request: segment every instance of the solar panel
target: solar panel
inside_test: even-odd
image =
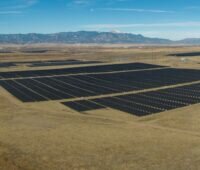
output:
[[[161,66],[155,65],[140,63],[129,63],[127,64],[118,64],[102,65],[94,66],[70,68],[54,69],[44,70],[26,71],[5,72],[0,72],[0,79],[4,78],[5,79],[11,78],[15,78],[22,77],[20,78],[33,77],[39,77],[43,76],[60,75],[75,74],[86,73],[94,73],[107,72],[118,71],[137,70],[155,68],[160,68],[164,66]]]
[[[81,112],[92,110],[101,109],[106,107],[104,106],[99,104],[88,100],[84,100],[82,101],[78,101],[70,102],[66,103],[66,106],[68,106],[73,109],[78,111]],[[65,104],[64,102],[63,104]]]
[[[167,69],[162,69],[139,71],[136,72],[132,71],[117,73],[111,73],[107,74],[103,73],[99,74],[95,74],[62,76],[54,76],[37,78],[22,78],[16,79],[0,80],[8,83],[2,85],[13,95],[13,89],[11,90],[5,87],[10,83],[17,84],[15,86],[23,91],[27,91],[27,94],[34,92],[33,94],[43,96],[47,100],[54,100],[71,99],[75,98],[95,96],[111,94],[141,90],[149,89],[178,84],[191,82],[200,80],[200,71],[196,70],[179,69],[165,68]],[[156,97],[161,97],[166,96],[171,100],[176,100],[180,97],[183,104],[188,100],[196,102],[195,95],[199,94],[189,91],[184,91],[179,88],[176,91],[182,92],[178,95],[172,97],[165,95],[170,94],[175,92],[172,90],[166,91],[162,91],[152,94]],[[186,95],[189,98],[188,94],[192,94],[194,98],[187,99],[182,98]],[[33,101],[37,100],[38,101],[43,101],[44,99],[39,97],[35,97]],[[21,100],[21,95],[19,97],[16,95],[14,96]],[[44,72],[39,72],[39,75],[42,76]],[[21,76],[15,73],[15,77]],[[32,102],[28,99],[27,102]],[[22,100],[24,102],[26,100]]]
[[[193,104],[195,104],[200,103],[200,93],[198,93],[194,94],[193,90],[187,90],[187,93],[183,94],[180,90],[181,89],[192,89],[195,87],[199,89],[200,89],[200,83],[196,84],[195,84],[178,87],[161,90],[140,93],[134,94],[125,95],[121,95],[114,97],[107,97],[95,99],[90,100],[90,102],[93,102],[105,107],[114,109],[129,113],[138,116],[144,116],[174,109],[179,108]],[[81,110],[74,107],[71,107],[70,102],[64,102],[63,104],[66,106],[70,107],[75,110],[81,112]],[[75,101],[81,105],[85,106],[85,100],[81,100],[79,101]],[[88,106],[89,108],[88,110],[92,110],[92,107]],[[87,109],[84,109],[84,111],[87,111]],[[171,92],[173,93],[168,93]]]

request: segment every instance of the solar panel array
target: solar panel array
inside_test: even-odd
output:
[[[184,86],[154,91],[135,94],[123,95],[112,97],[101,98],[90,100],[83,100],[72,102],[64,102],[63,104],[77,111],[81,112],[93,110],[103,108],[110,108],[115,109],[133,114],[137,116],[144,116],[165,111],[198,103],[200,102],[200,83],[191,85]]]
[[[85,97],[102,95],[116,93],[127,92],[135,90],[140,90],[154,88],[188,82],[200,80],[200,74],[197,74],[197,72],[188,70],[168,69],[160,69],[162,70],[157,70],[134,72],[135,71],[128,72],[105,74],[96,74],[92,75],[90,74],[84,75],[60,76],[50,77],[32,78],[28,78],[9,80],[1,80],[0,85],[1,85],[16,97],[22,101],[26,102],[45,101],[52,100],[71,99],[79,97]]]
[[[16,66],[16,64],[11,62],[2,62],[4,63],[0,63],[0,68],[12,67]]]
[[[200,52],[189,52],[187,53],[180,53],[170,54],[167,56],[171,56],[182,57],[191,57],[200,56]]]
[[[181,87],[177,87],[173,89],[166,90],[168,89],[143,93],[127,95],[122,95],[122,93],[126,92],[130,93],[142,90],[152,89],[187,83],[195,82],[200,80],[200,70],[186,69],[179,69],[169,68],[161,66],[141,63],[129,63],[125,64],[115,64],[92,66],[86,67],[70,68],[43,70],[27,71],[5,72],[0,72],[0,85],[17,98],[23,102],[38,102],[54,100],[63,100],[67,99],[70,100],[88,97],[93,97],[96,99],[90,100],[83,100],[76,102],[68,102],[64,104],[80,112],[96,109],[105,108],[112,108],[140,116],[156,113],[171,109],[180,107],[199,102],[199,84]],[[114,95],[116,97],[111,97],[99,98],[103,95]]]
[[[69,65],[73,65],[88,64],[94,64],[103,63],[99,61],[89,61],[73,60],[55,60],[53,61],[48,61],[36,62],[31,64],[30,67],[38,67],[53,66],[58,66]]]
[[[160,66],[148,64],[138,63],[129,63],[127,64],[116,64],[104,65],[94,66],[70,68],[52,69],[44,70],[26,71],[5,72],[0,72],[0,79],[16,78],[36,77],[48,76],[63,75],[71,74],[86,73],[108,72],[117,71],[137,70],[143,69],[158,68],[162,67]]]
[[[75,65],[79,65],[94,64],[103,63],[99,61],[91,61],[75,60],[50,60],[48,61],[30,61],[14,62],[1,62],[0,64],[0,68],[5,67],[13,67],[19,65],[26,65],[30,67],[37,67],[54,66],[60,66]]]

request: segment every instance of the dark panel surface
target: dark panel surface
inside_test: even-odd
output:
[[[85,73],[104,72],[121,71],[132,70],[136,70],[154,68],[158,68],[163,66],[161,66],[141,63],[129,63],[127,64],[115,64],[96,66],[90,66],[86,67],[70,68],[58,69],[44,70],[26,71],[7,72],[1,72],[0,74],[0,78],[14,78],[25,77],[23,78],[30,77],[39,77],[44,76],[59,75],[76,74],[81,73]]]
[[[144,116],[169,110],[179,108],[193,104],[195,104],[200,103],[200,84],[193,84],[195,85],[190,85],[174,88],[167,89],[141,93],[135,94],[125,95],[121,95],[114,97],[109,97],[90,100],[90,101],[98,104],[102,106],[118,110],[132,114],[138,116]],[[65,102],[63,104],[77,111],[81,112],[80,109],[77,109],[70,106],[70,102]],[[80,105],[85,106],[85,101],[83,100],[81,101],[77,101]],[[89,109],[88,110],[93,110],[91,109],[93,108],[88,105]],[[87,111],[85,108],[84,111]],[[197,93],[193,92],[197,91]]]
[[[28,94],[32,92],[42,95],[47,100],[57,100],[84,97],[103,95],[108,94],[112,94],[147,89],[179,84],[183,83],[196,81],[200,80],[200,71],[196,70],[178,69],[167,68],[165,69],[151,70],[141,71],[133,72],[135,71],[106,74],[105,73],[101,74],[74,75],[68,76],[56,76],[36,78],[26,78],[11,80],[2,80],[4,81],[8,81],[7,84],[13,81],[18,84],[20,84],[20,88],[22,91],[26,90]],[[180,88],[168,90],[146,94],[148,95],[152,95],[155,99],[164,97],[169,100],[175,100],[179,99],[183,103],[187,103],[188,101],[196,103],[195,95],[199,94],[196,86],[196,91],[184,90]],[[176,94],[177,90],[177,95],[170,96],[170,94]],[[39,74],[43,76],[43,72]],[[193,94],[193,97],[188,96]],[[15,88],[18,88],[17,84]],[[38,97],[37,101],[40,101]],[[4,87],[6,86],[4,83]],[[184,97],[187,96],[187,98]],[[18,98],[21,99],[21,97]],[[43,101],[43,99],[40,100]]]
[[[82,112],[92,110],[101,109],[106,107],[104,106],[103,106],[94,102],[88,100],[84,100],[82,101],[72,102],[62,103],[65,105],[71,108],[80,112]]]

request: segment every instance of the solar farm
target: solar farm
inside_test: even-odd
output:
[[[7,54],[0,54],[1,59],[7,56],[10,60],[3,60],[0,64],[0,132],[0,170],[1,164],[11,169],[19,170],[21,166],[25,169],[51,169],[67,167],[71,169],[108,169],[130,169],[134,168],[151,170],[158,169],[189,169],[194,170],[200,168],[198,161],[200,154],[198,145],[200,141],[199,135],[200,125],[200,69],[198,56],[188,56],[188,60],[182,61],[179,54],[184,54],[185,58],[194,51],[193,47],[176,47],[177,51],[172,47],[154,47],[155,55],[160,57],[152,58],[149,46],[140,49],[136,47],[126,48],[101,47],[101,49],[85,47],[79,48],[80,54],[73,52],[68,56],[61,51],[67,48],[76,50],[77,47],[66,47],[58,50],[58,59],[53,60],[54,53],[25,55],[11,53]],[[169,164],[176,157],[177,165]],[[164,161],[160,166],[156,167],[160,161]],[[29,57],[28,61],[23,59]]]
[[[113,108],[139,116],[143,116],[168,110],[190,105],[195,104],[200,102],[200,70],[184,69],[178,69],[141,63],[129,63],[127,64],[118,64],[94,66],[62,69],[28,71],[8,72],[0,73],[0,85],[22,102],[38,102],[54,100],[77,100],[62,103],[79,112],[104,108]],[[81,98],[87,98],[87,100],[76,101]],[[148,92],[137,93],[135,92],[148,90]],[[103,95],[111,95],[111,97],[100,97]],[[88,100],[91,96],[93,100]],[[185,82],[189,84],[184,86]]]
[[[88,64],[94,64],[96,63],[97,64],[101,62],[97,61],[86,61],[76,60],[70,59],[72,60],[54,60],[38,61],[26,61],[22,62],[24,61],[18,62],[4,62],[0,63],[0,68],[11,67],[17,67],[19,65],[26,65],[30,67],[38,67],[55,66],[61,66],[74,65],[78,65],[83,64],[81,65]]]

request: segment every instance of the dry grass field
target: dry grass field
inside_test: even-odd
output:
[[[0,170],[103,170],[200,170],[200,104],[193,105],[144,117],[137,117],[130,114],[111,109],[102,109],[94,111],[89,111],[83,114],[76,112],[69,108],[55,101],[42,102],[36,103],[22,103],[4,89],[0,87]],[[13,45],[9,46],[5,45],[0,47],[0,49],[6,49],[8,53],[0,53],[0,62],[21,61],[37,61],[71,59],[94,60],[102,61],[107,63],[136,62],[140,62],[163,65],[178,68],[191,68],[200,69],[200,56],[190,57],[178,57],[170,56],[169,54],[200,51],[200,47],[166,46],[155,47],[151,46],[111,45],[104,46],[92,45],[45,45],[19,46]],[[22,64],[18,66],[9,68],[0,68],[0,72],[15,70],[24,70],[58,68],[62,68],[67,66],[60,66],[40,67],[32,68]],[[30,52],[35,50],[44,50],[44,53]],[[71,67],[77,67],[76,64]]]

